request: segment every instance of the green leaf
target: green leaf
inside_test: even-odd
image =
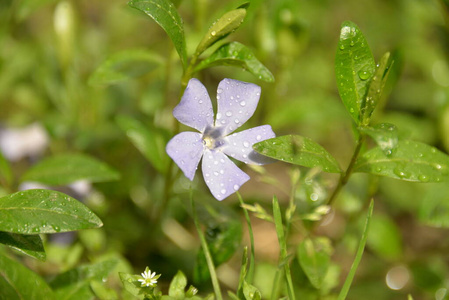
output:
[[[96,298],[96,299],[103,300],[115,300],[119,299],[116,292],[112,289],[106,286],[105,285],[103,281],[95,280],[94,280],[90,282],[90,287],[94,293]]]
[[[330,264],[330,257],[318,240],[314,240],[307,238],[298,246],[297,256],[302,269],[311,283],[315,288],[320,289],[322,285]]]
[[[19,251],[25,254],[38,259],[42,261],[46,261],[46,254],[43,246],[42,241],[39,235],[27,235],[17,234],[6,232],[0,232],[0,243],[6,245]]]
[[[242,68],[248,71],[259,79],[269,82],[274,82],[274,77],[270,71],[255,57],[251,50],[241,43],[235,42],[231,42],[221,46],[207,58],[197,65],[194,72],[207,68],[215,66],[234,66]]]
[[[360,125],[360,111],[363,100],[366,96],[369,82],[373,75],[375,70],[375,62],[366,40],[362,33],[357,26],[357,25],[349,21],[342,23],[335,63],[336,78],[339,94],[346,108],[356,123]]]
[[[82,154],[61,154],[42,160],[31,168],[22,176],[21,181],[30,181],[37,182],[49,185],[66,185],[79,180],[87,180],[93,182],[101,182],[114,180],[118,180],[120,176],[118,172],[114,170],[106,164],[92,157]]]
[[[260,300],[262,299],[260,291],[255,287],[249,284],[245,281],[244,280],[243,289],[243,293],[246,300]]]
[[[143,292],[141,285],[141,284],[138,280],[143,278],[141,276],[120,272],[119,271],[119,276],[125,289],[130,293],[135,296],[140,296]]]
[[[80,266],[59,275],[50,282],[50,286],[54,289],[56,296],[59,300],[93,299],[93,294],[90,287],[91,280],[101,280],[107,277],[110,272],[114,269],[118,261],[115,259],[111,259],[105,261],[93,264]]]
[[[290,163],[311,168],[314,167],[320,167],[323,171],[333,173],[340,173],[341,171],[337,161],[322,147],[308,138],[296,135],[287,135],[270,139],[257,143],[252,148],[263,155]]]
[[[230,259],[237,249],[240,244],[242,236],[242,225],[238,219],[234,220],[230,219],[218,223],[212,222],[207,225],[205,236],[213,262],[216,267]],[[194,276],[195,282],[201,283],[204,282],[210,278],[209,271],[203,250],[202,249],[198,252],[196,264],[194,270]]]
[[[361,111],[361,123],[364,125],[369,125],[371,117],[373,112],[380,100],[382,95],[383,90],[387,81],[388,75],[390,71],[393,62],[390,58],[390,53],[388,52],[381,58],[380,62],[376,68],[374,75],[371,79],[366,97],[362,98]]]
[[[22,299],[46,299],[50,300],[55,299],[54,293],[43,279],[35,273],[23,266],[23,265],[0,254],[0,298],[5,300]]]
[[[125,132],[128,137],[133,144],[153,166],[158,172],[165,174],[167,171],[169,164],[169,158],[165,151],[165,147],[167,140],[165,136],[162,132],[152,128],[144,126],[141,122],[126,116],[119,116],[117,119],[117,123],[121,129]]]
[[[187,285],[187,279],[184,274],[180,271],[179,270],[172,280],[169,287],[168,295],[175,298],[176,299],[184,299],[185,293],[185,289]]]
[[[342,288],[337,299],[338,300],[345,300],[348,293],[353,280],[357,269],[360,262],[362,258],[367,240],[370,227],[371,220],[374,206],[374,202],[375,201],[371,200],[366,219],[364,229],[362,235],[353,263]]]
[[[445,186],[439,186],[429,190],[422,201],[419,210],[419,220],[423,223],[429,226],[440,227],[445,228],[449,228],[449,187]]]
[[[402,245],[401,234],[397,226],[391,219],[386,216],[378,215],[374,215],[371,220],[371,230],[367,240],[367,244],[370,249],[379,256],[385,259],[390,259],[392,262],[402,257]]]
[[[127,5],[143,12],[149,16],[164,29],[167,34],[172,41],[181,59],[183,66],[186,66],[187,60],[186,44],[185,40],[183,22],[171,0],[130,0]]]
[[[246,274],[247,276],[248,258],[248,248],[246,247],[244,247],[243,251],[241,267],[240,271],[239,282],[237,292],[238,297],[240,300],[243,296],[243,287],[245,282]]]
[[[239,9],[232,10],[226,13],[211,26],[206,34],[198,45],[196,50],[196,54],[199,55],[212,45],[218,41],[224,38],[234,31],[239,28],[243,21],[246,15],[246,9],[242,8],[237,8]]]
[[[395,125],[387,123],[376,124],[376,125],[372,127],[363,127],[359,128],[360,131],[370,136],[374,140],[384,153],[385,155],[390,156],[393,152],[397,146],[398,142],[398,131]]]
[[[164,59],[156,53],[147,50],[137,49],[130,49],[114,54],[102,63],[89,78],[89,84],[94,85],[106,85],[115,83],[145,74],[162,65]]]
[[[0,198],[0,231],[22,234],[30,234],[53,233],[71,231],[84,229],[97,228],[103,225],[100,219],[82,203],[60,192],[40,189],[19,192]]]
[[[395,152],[390,156],[386,156],[382,150],[378,147],[374,148],[367,152],[361,157],[357,161],[354,168],[354,172],[362,172],[409,181],[420,182],[432,182],[449,181],[449,156],[429,145],[413,141],[399,141]]]

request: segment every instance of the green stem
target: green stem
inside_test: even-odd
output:
[[[353,263],[338,297],[338,300],[344,300],[348,293],[354,277],[357,269],[362,257],[366,243],[370,224],[371,218],[373,211],[374,202],[372,199],[368,210],[368,214],[366,220],[365,226],[360,243],[358,247],[356,255]]]
[[[254,237],[250,217],[247,210],[244,206],[245,203],[244,203],[243,199],[238,191],[236,193],[240,202],[240,204],[243,209],[247,223],[250,238],[251,250],[251,256],[248,273],[247,276],[247,282],[251,284],[253,280],[254,276],[255,262],[255,254]]]
[[[328,205],[332,205],[338,195],[340,191],[347,183],[349,179],[352,174],[354,166],[359,155],[363,144],[365,139],[365,135],[361,133],[360,133],[353,155],[349,164],[345,172],[341,174],[339,182],[336,188],[330,197],[328,201]]]
[[[196,210],[195,203],[193,199],[193,190],[194,189],[190,188],[190,196],[192,212],[194,222],[200,239],[201,244],[206,260],[211,278],[212,283],[215,294],[217,300],[223,300],[220,287],[216,273],[215,267],[204,235],[201,229],[199,221],[197,215]]]

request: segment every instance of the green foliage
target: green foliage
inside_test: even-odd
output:
[[[373,56],[366,40],[359,28],[353,22],[347,21],[342,23],[339,42],[335,62],[335,70],[338,90],[341,98],[346,108],[349,112],[356,124],[360,124],[361,107],[365,100],[368,89],[369,82],[375,71],[375,64]]]
[[[369,136],[373,139],[386,156],[391,156],[397,146],[398,142],[398,131],[395,125],[386,123],[380,123],[382,124],[377,124],[372,127],[363,127],[359,128],[360,132]]]
[[[48,300],[57,299],[52,290],[42,278],[32,271],[15,261],[1,254],[0,255],[0,293],[1,299],[50,299]]]
[[[187,59],[186,44],[185,40],[183,22],[171,0],[131,0],[128,5],[143,12],[149,16],[163,28],[172,41],[184,67],[187,63]]]
[[[1,231],[19,234],[31,234],[54,233],[101,227],[103,223],[93,212],[80,202],[60,192],[47,190],[35,189],[15,193],[5,197],[0,198],[0,229]]]
[[[6,232],[0,232],[0,244],[3,244],[15,249],[25,254],[38,259],[45,262],[46,256],[42,241],[39,235],[25,235]]]
[[[248,47],[238,42],[231,42],[225,44],[218,48],[215,52],[199,63],[195,69],[197,71],[215,66],[227,66],[225,65],[240,67],[248,71],[258,78],[267,82],[274,82],[274,77],[270,71],[259,61]]]
[[[41,161],[28,170],[22,177],[20,181],[31,181],[51,185],[64,185],[72,183],[78,180],[87,180],[93,182],[101,182],[105,181],[118,180],[120,177],[119,173],[104,163],[84,154],[59,154]]]
[[[319,239],[313,240],[308,238],[303,240],[299,246],[297,252],[298,260],[303,270],[307,276],[311,283],[315,288],[320,289],[322,285],[329,268],[330,260],[330,256],[326,249],[326,245],[328,242]]]
[[[360,157],[355,166],[355,172],[365,172],[377,175],[389,177],[408,181],[421,182],[437,182],[449,180],[449,156],[445,154],[433,147],[422,143],[411,141],[399,141],[394,153],[387,157],[380,147],[373,148]]]
[[[266,140],[258,143],[253,146],[254,150],[266,156],[294,164],[309,167],[317,167],[326,172],[336,173],[340,173],[341,171],[336,160],[321,146],[317,144],[310,139],[309,138],[295,135],[287,135]]]

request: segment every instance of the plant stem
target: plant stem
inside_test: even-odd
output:
[[[371,218],[373,211],[374,202],[372,199],[369,207],[364,230],[358,247],[357,252],[350,270],[338,297],[338,300],[344,300],[348,293],[349,289],[351,285],[357,269],[362,257],[367,239]]]
[[[216,300],[223,300],[220,287],[216,273],[215,267],[204,235],[202,231],[197,215],[196,210],[195,203],[193,199],[193,190],[191,186],[190,191],[190,196],[192,212],[194,222],[200,239],[201,244],[206,260],[211,278],[212,283],[215,294]]]
[[[334,202],[340,191],[347,183],[349,179],[352,174],[355,163],[360,153],[360,151],[365,139],[365,135],[361,133],[360,133],[353,155],[349,164],[345,172],[341,174],[338,184],[328,201],[328,205],[330,206]]]
[[[251,222],[250,217],[246,208],[244,208],[244,203],[243,199],[238,191],[236,193],[239,199],[241,207],[242,207],[244,212],[247,223],[250,238],[251,250],[251,256],[248,273],[247,276],[247,282],[251,284],[254,276],[255,262],[255,254],[254,237]]]

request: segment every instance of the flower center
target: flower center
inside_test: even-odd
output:
[[[203,144],[209,149],[214,149],[215,147],[215,139],[209,136],[204,136],[203,139]]]

